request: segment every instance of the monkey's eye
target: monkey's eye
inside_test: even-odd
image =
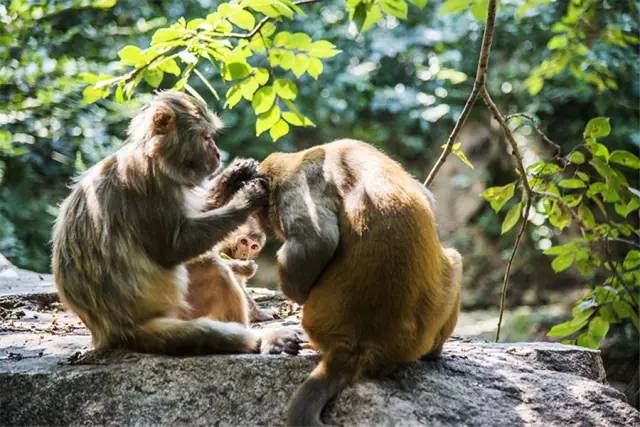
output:
[[[258,249],[258,245],[257,244],[253,244],[251,247],[252,250],[256,250]]]
[[[248,243],[247,239],[246,238],[242,238],[240,241],[241,244],[246,246]]]

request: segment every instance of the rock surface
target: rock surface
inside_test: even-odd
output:
[[[21,279],[19,287],[14,280],[10,287],[0,278],[0,425],[55,425],[78,424],[139,425],[155,424],[236,425],[282,425],[284,411],[292,393],[316,364],[319,356],[309,351],[300,356],[231,355],[181,358],[117,353],[98,357],[88,352],[79,361],[76,355],[90,348],[90,337],[76,317],[62,310],[56,300],[50,277],[43,277],[16,270]],[[599,352],[577,347],[546,343],[494,344],[458,338],[447,343],[442,358],[436,361],[417,361],[387,378],[362,381],[344,390],[324,413],[325,422],[338,425],[592,425],[640,425],[640,413],[625,402],[623,394],[604,384],[605,376]],[[268,291],[262,291],[262,304],[275,305],[285,318],[277,323],[291,324],[297,321],[297,312]]]

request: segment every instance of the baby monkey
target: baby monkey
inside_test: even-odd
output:
[[[186,316],[190,318],[204,316],[214,320],[233,321],[243,323],[267,321],[275,319],[275,312],[271,309],[260,309],[248,292],[246,285],[248,280],[255,275],[258,266],[254,260],[263,248],[266,241],[266,236],[259,227],[257,222],[252,216],[247,221],[231,233],[210,251],[187,264],[189,275],[189,289],[186,301],[191,305],[191,310]]]

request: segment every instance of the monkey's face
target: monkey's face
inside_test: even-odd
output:
[[[256,258],[256,257],[262,249],[264,245],[265,239],[265,235],[238,235],[235,240],[235,244],[232,249],[231,254],[234,259],[247,260]]]
[[[207,107],[202,101],[187,95],[176,92],[163,92],[155,98],[150,107],[151,125],[150,154],[164,172],[175,180],[185,185],[195,185],[199,183],[208,175],[215,171],[220,166],[220,153],[214,140],[214,135],[222,126],[222,122]]]

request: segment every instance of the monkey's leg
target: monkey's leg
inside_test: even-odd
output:
[[[202,318],[187,321],[174,318],[163,317],[154,319],[141,326],[131,341],[126,347],[136,351],[174,355],[194,355],[224,353],[244,353],[257,352],[260,342],[260,338],[250,330],[240,324],[220,322]]]
[[[293,329],[283,328],[254,331],[236,323],[214,321],[204,318],[186,321],[174,318],[163,317],[151,320],[139,328],[134,337],[123,344],[125,348],[141,352],[158,353],[173,355],[193,355],[235,353],[254,353],[273,354],[283,352],[296,355],[300,347],[300,339],[299,332]]]
[[[261,309],[252,297],[249,292],[245,284],[243,287],[244,294],[249,308],[249,318],[251,322],[262,322],[277,319],[278,317],[274,309]]]
[[[457,323],[460,308],[461,296],[462,264],[462,259],[459,253],[454,248],[447,248],[445,251],[451,265],[452,270],[451,274],[450,291],[454,299],[454,303],[451,309],[451,313],[438,333],[435,340],[434,345],[432,350],[424,356],[425,358],[434,359],[440,356],[444,344],[451,335]]]

